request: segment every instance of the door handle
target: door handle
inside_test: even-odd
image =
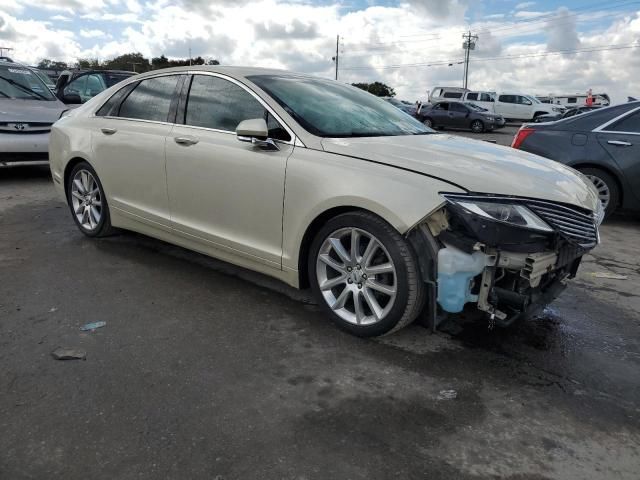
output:
[[[626,146],[632,146],[632,143],[626,141],[614,140],[609,140],[607,143],[612,145],[628,147]]]
[[[106,128],[101,128],[101,132],[106,135],[112,135],[116,133],[117,131],[118,130],[114,128],[110,128],[104,127]]]
[[[198,143],[199,141],[196,137],[188,136],[183,136],[181,137],[175,137],[174,140],[176,143],[181,145],[188,146],[193,145]]]

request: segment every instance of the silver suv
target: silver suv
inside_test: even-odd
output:
[[[25,66],[17,63],[4,61],[0,63],[0,162],[35,161],[48,160],[48,144],[51,125],[60,118],[63,112],[68,109],[50,90],[32,70]]]

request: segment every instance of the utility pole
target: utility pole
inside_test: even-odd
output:
[[[192,56],[192,52],[190,44],[189,47],[189,66],[193,65],[192,64],[192,60],[191,58]]]
[[[340,37],[341,36],[337,35],[336,40],[336,53],[334,57],[332,57],[332,59],[335,63],[335,80],[338,80],[339,59],[339,45]]]
[[[15,50],[11,47],[0,47],[0,57],[2,57],[4,56],[4,52],[5,50],[10,51]]]
[[[470,29],[467,34],[463,34],[463,48],[465,51],[464,69],[463,80],[463,88],[467,88],[468,84],[469,66],[470,55],[470,51],[475,49],[476,43],[478,39],[478,35],[472,35]]]

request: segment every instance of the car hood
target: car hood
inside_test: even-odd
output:
[[[360,158],[414,171],[441,179],[453,185],[462,187],[470,192],[534,198],[565,203],[595,211],[599,200],[595,189],[589,180],[571,168],[551,160],[508,147],[446,134],[355,138],[326,138],[321,142],[326,151]]]
[[[38,122],[53,123],[60,118],[61,113],[68,109],[63,103],[57,100],[49,101],[39,100],[6,99],[0,98],[0,121],[5,122]]]

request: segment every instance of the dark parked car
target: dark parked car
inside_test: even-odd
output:
[[[483,108],[467,102],[447,101],[443,101],[430,105],[424,105],[418,117],[425,125],[431,128],[447,128],[471,130],[476,133],[480,133],[504,127],[505,121],[502,116],[494,114]]]
[[[597,110],[552,123],[524,124],[513,139],[512,147],[523,150],[552,159],[575,168],[591,179],[597,189],[607,215],[611,214],[618,208],[629,210],[640,211],[640,102],[636,101]]]
[[[77,71],[64,71],[57,80],[55,91],[57,97],[66,104],[81,104],[110,87],[134,75],[135,72],[115,70],[79,70]]]
[[[594,107],[582,106],[580,107],[572,108],[562,113],[542,115],[537,116],[534,121],[537,123],[540,123],[556,121],[561,119],[568,118],[598,109],[599,107]]]

